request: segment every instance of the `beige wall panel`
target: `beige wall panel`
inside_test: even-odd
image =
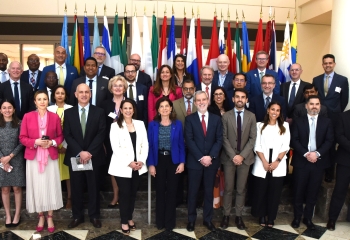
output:
[[[310,1],[302,6],[302,8],[300,12],[300,21],[303,22],[316,17],[332,10],[332,5],[333,5],[331,0],[319,0],[315,1]]]

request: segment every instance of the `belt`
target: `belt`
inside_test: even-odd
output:
[[[159,154],[164,155],[170,155],[170,151],[166,150],[159,150]]]

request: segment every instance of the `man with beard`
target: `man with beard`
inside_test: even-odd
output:
[[[221,156],[222,164],[224,165],[225,187],[223,202],[224,214],[220,227],[223,229],[227,228],[229,224],[229,216],[231,211],[232,199],[235,183],[235,174],[237,174],[235,209],[236,214],[235,222],[238,229],[242,230],[246,228],[242,218],[242,213],[245,203],[246,188],[250,165],[254,163],[254,157],[253,150],[257,134],[256,129],[256,122],[254,114],[249,111],[245,110],[245,105],[248,100],[248,94],[246,90],[242,88],[235,89],[235,94],[232,100],[234,103],[235,107],[222,116],[223,130],[223,150]]]
[[[8,70],[7,72],[8,59],[7,55],[4,53],[0,53],[0,79],[1,83],[5,82],[6,81],[10,78],[9,75]]]
[[[330,156],[329,152],[334,140],[333,127],[330,119],[324,117],[319,115],[320,107],[320,98],[317,96],[310,96],[307,100],[305,106],[307,110],[308,114],[295,120],[292,126],[291,137],[291,146],[294,150],[292,163],[293,167],[294,187],[294,218],[291,224],[293,228],[299,228],[301,217],[304,216],[303,221],[309,230],[314,230],[315,226],[312,222],[312,218],[314,209],[321,184],[323,175],[325,168],[330,167]],[[306,204],[303,210],[304,201]]]
[[[232,109],[234,108],[234,104],[232,100],[234,96],[235,90],[236,89],[241,88],[245,88],[247,82],[246,79],[246,75],[243,73],[236,73],[233,78],[232,80],[232,84],[233,88],[229,89],[227,92],[227,94],[229,101],[230,108]],[[247,99],[248,101],[248,98]],[[247,105],[248,107],[248,104]]]
[[[28,83],[33,86],[33,91],[37,91],[39,87],[39,81],[41,77],[41,72],[39,69],[40,64],[40,60],[38,56],[36,54],[32,54],[28,56],[27,64],[29,68],[29,70],[24,71],[21,76],[20,80]]]

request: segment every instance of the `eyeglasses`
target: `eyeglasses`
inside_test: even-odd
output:
[[[141,62],[141,60],[134,59],[130,59],[130,61],[135,62]]]
[[[124,86],[122,85],[113,85],[115,84],[111,85],[115,88],[124,88]]]
[[[190,91],[194,91],[194,88],[192,87],[189,88],[183,87],[183,89],[185,92]]]
[[[94,54],[100,56],[105,56],[107,54],[99,52],[95,52]]]
[[[221,92],[222,93],[214,93],[214,96],[223,96],[225,94]]]
[[[272,82],[262,82],[261,85],[274,85],[276,83]]]
[[[239,82],[242,83],[246,81],[243,79],[234,79],[235,82]]]
[[[135,74],[136,72],[136,70],[133,70],[129,71],[125,71],[126,74]]]
[[[257,58],[258,61],[263,61],[267,60],[267,58]]]
[[[39,63],[41,61],[39,60],[31,60],[33,59],[27,61],[30,63]]]

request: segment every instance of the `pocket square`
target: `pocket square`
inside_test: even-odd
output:
[[[102,76],[102,78],[104,78],[108,80],[110,79],[106,76]]]
[[[72,75],[75,73],[73,72],[69,73]]]
[[[105,88],[103,85],[100,90],[104,90]]]

